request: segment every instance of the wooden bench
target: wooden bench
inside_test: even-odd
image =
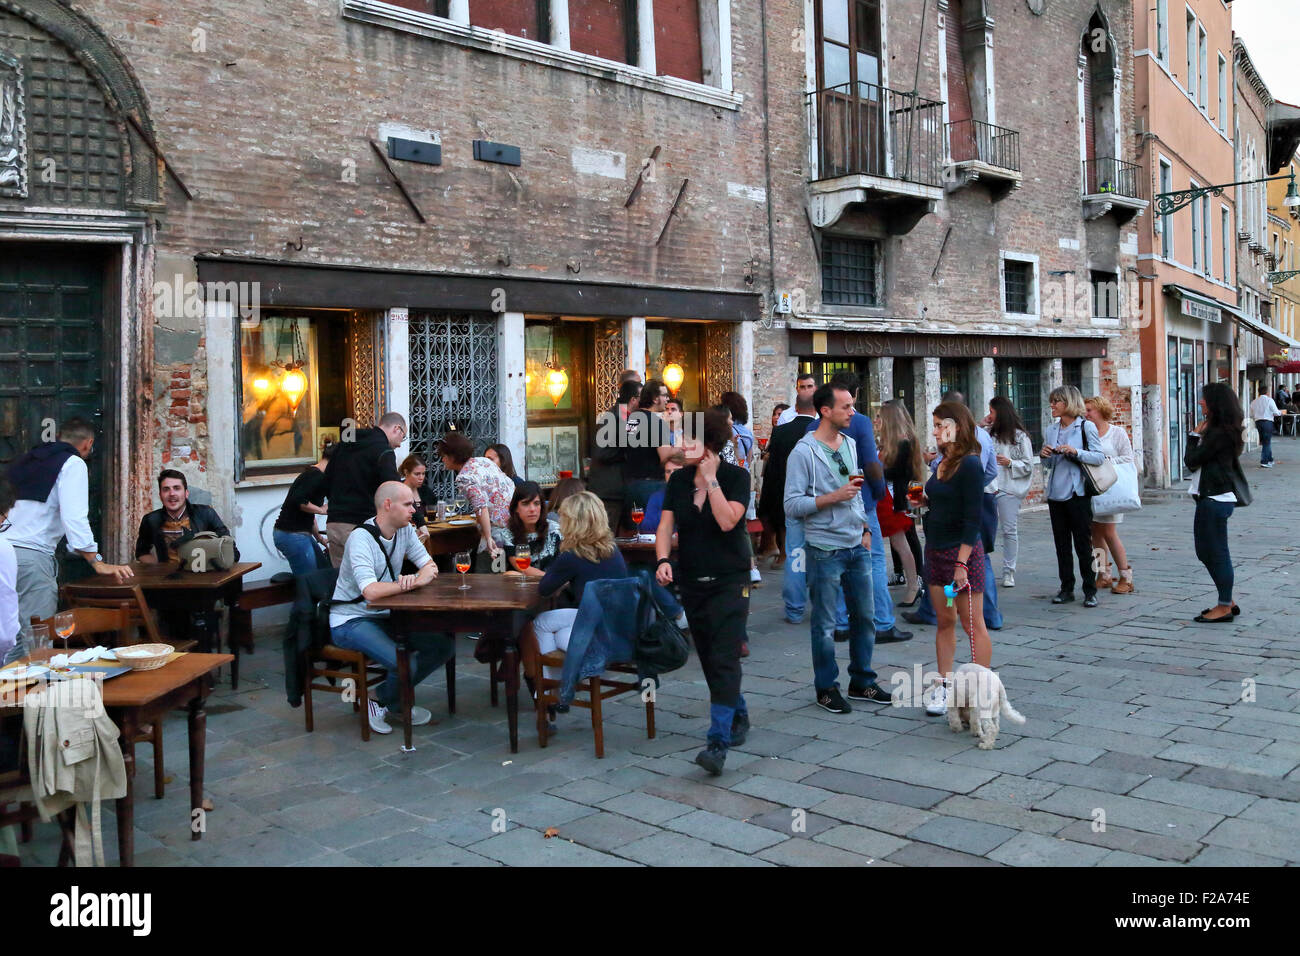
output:
[[[292,604],[296,596],[296,581],[291,573],[281,572],[266,580],[244,585],[238,600],[230,610],[230,652],[236,657],[231,669],[232,689],[238,689],[238,652],[241,647],[251,653],[254,649],[252,614],[254,610],[286,604]]]

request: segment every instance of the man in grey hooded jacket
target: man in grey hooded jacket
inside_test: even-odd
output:
[[[850,632],[849,698],[887,704],[891,695],[876,683],[877,674],[871,667],[875,640],[869,523],[860,492],[864,476],[854,444],[842,435],[855,413],[854,397],[848,390],[828,384],[820,387],[814,397],[819,425],[797,443],[788,460],[784,498],[786,518],[803,521],[805,542],[802,555],[792,555],[795,563],[802,559],[806,567],[812,609],[811,638],[817,704],[832,713],[847,713],[852,709],[840,694],[833,636],[837,602],[842,591],[849,612]]]

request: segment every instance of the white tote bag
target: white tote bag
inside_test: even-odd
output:
[[[1112,462],[1118,479],[1104,494],[1091,498],[1094,516],[1108,516],[1141,510],[1140,490],[1136,466],[1134,462]]]

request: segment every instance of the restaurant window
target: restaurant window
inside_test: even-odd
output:
[[[570,42],[573,51],[633,65],[637,64],[637,0],[569,0]]]
[[[1062,359],[1062,382],[1064,386],[1071,386],[1083,392],[1083,359]],[[1085,398],[1089,397],[1085,392]]]
[[[822,241],[822,303],[868,307],[877,307],[881,305],[879,277],[878,273],[880,245],[878,241],[824,235]]]
[[[1003,259],[1004,279],[1003,283],[1004,299],[1004,311],[1008,313],[1021,314],[1035,314],[1037,306],[1034,284],[1034,262],[1011,259]]]
[[[545,483],[556,482],[560,471],[571,471],[574,476],[581,477],[590,430],[588,426],[593,417],[588,389],[591,367],[589,359],[590,329],[586,323],[573,322],[529,321],[525,329],[525,364],[527,431],[524,463],[516,463],[516,470],[529,480]]]
[[[669,385],[670,392],[681,401],[684,412],[704,410],[708,395],[702,373],[705,366],[704,326],[698,323],[673,322],[669,323],[646,323],[645,381],[657,379]],[[680,371],[681,380],[675,392],[670,383]],[[671,374],[665,373],[672,365]]]
[[[863,414],[873,415],[876,410],[871,407],[870,368],[868,361],[812,359],[799,361],[799,375],[812,374],[819,387],[827,383],[837,374],[843,372],[851,372],[857,375],[859,380],[859,390],[855,406],[856,411]]]
[[[970,386],[970,361],[965,359],[940,359],[940,396],[953,391],[960,392],[968,405],[971,397]]]
[[[996,394],[1007,398],[1018,413],[1036,448],[1041,447],[1043,434],[1041,380],[1041,366],[1037,360],[1004,359],[995,361]]]
[[[1119,318],[1118,285],[1118,274],[1099,271],[1090,271],[1092,291],[1092,314],[1094,318]]]
[[[279,312],[262,316],[256,325],[240,329],[241,361],[241,409],[240,450],[245,468],[283,471],[317,461],[325,439],[339,440],[342,421],[349,416],[347,325],[343,315],[317,312]]]

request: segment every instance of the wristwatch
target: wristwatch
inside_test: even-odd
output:
[[[711,480],[708,487],[711,489],[716,488],[720,488],[719,482],[715,479]]]

